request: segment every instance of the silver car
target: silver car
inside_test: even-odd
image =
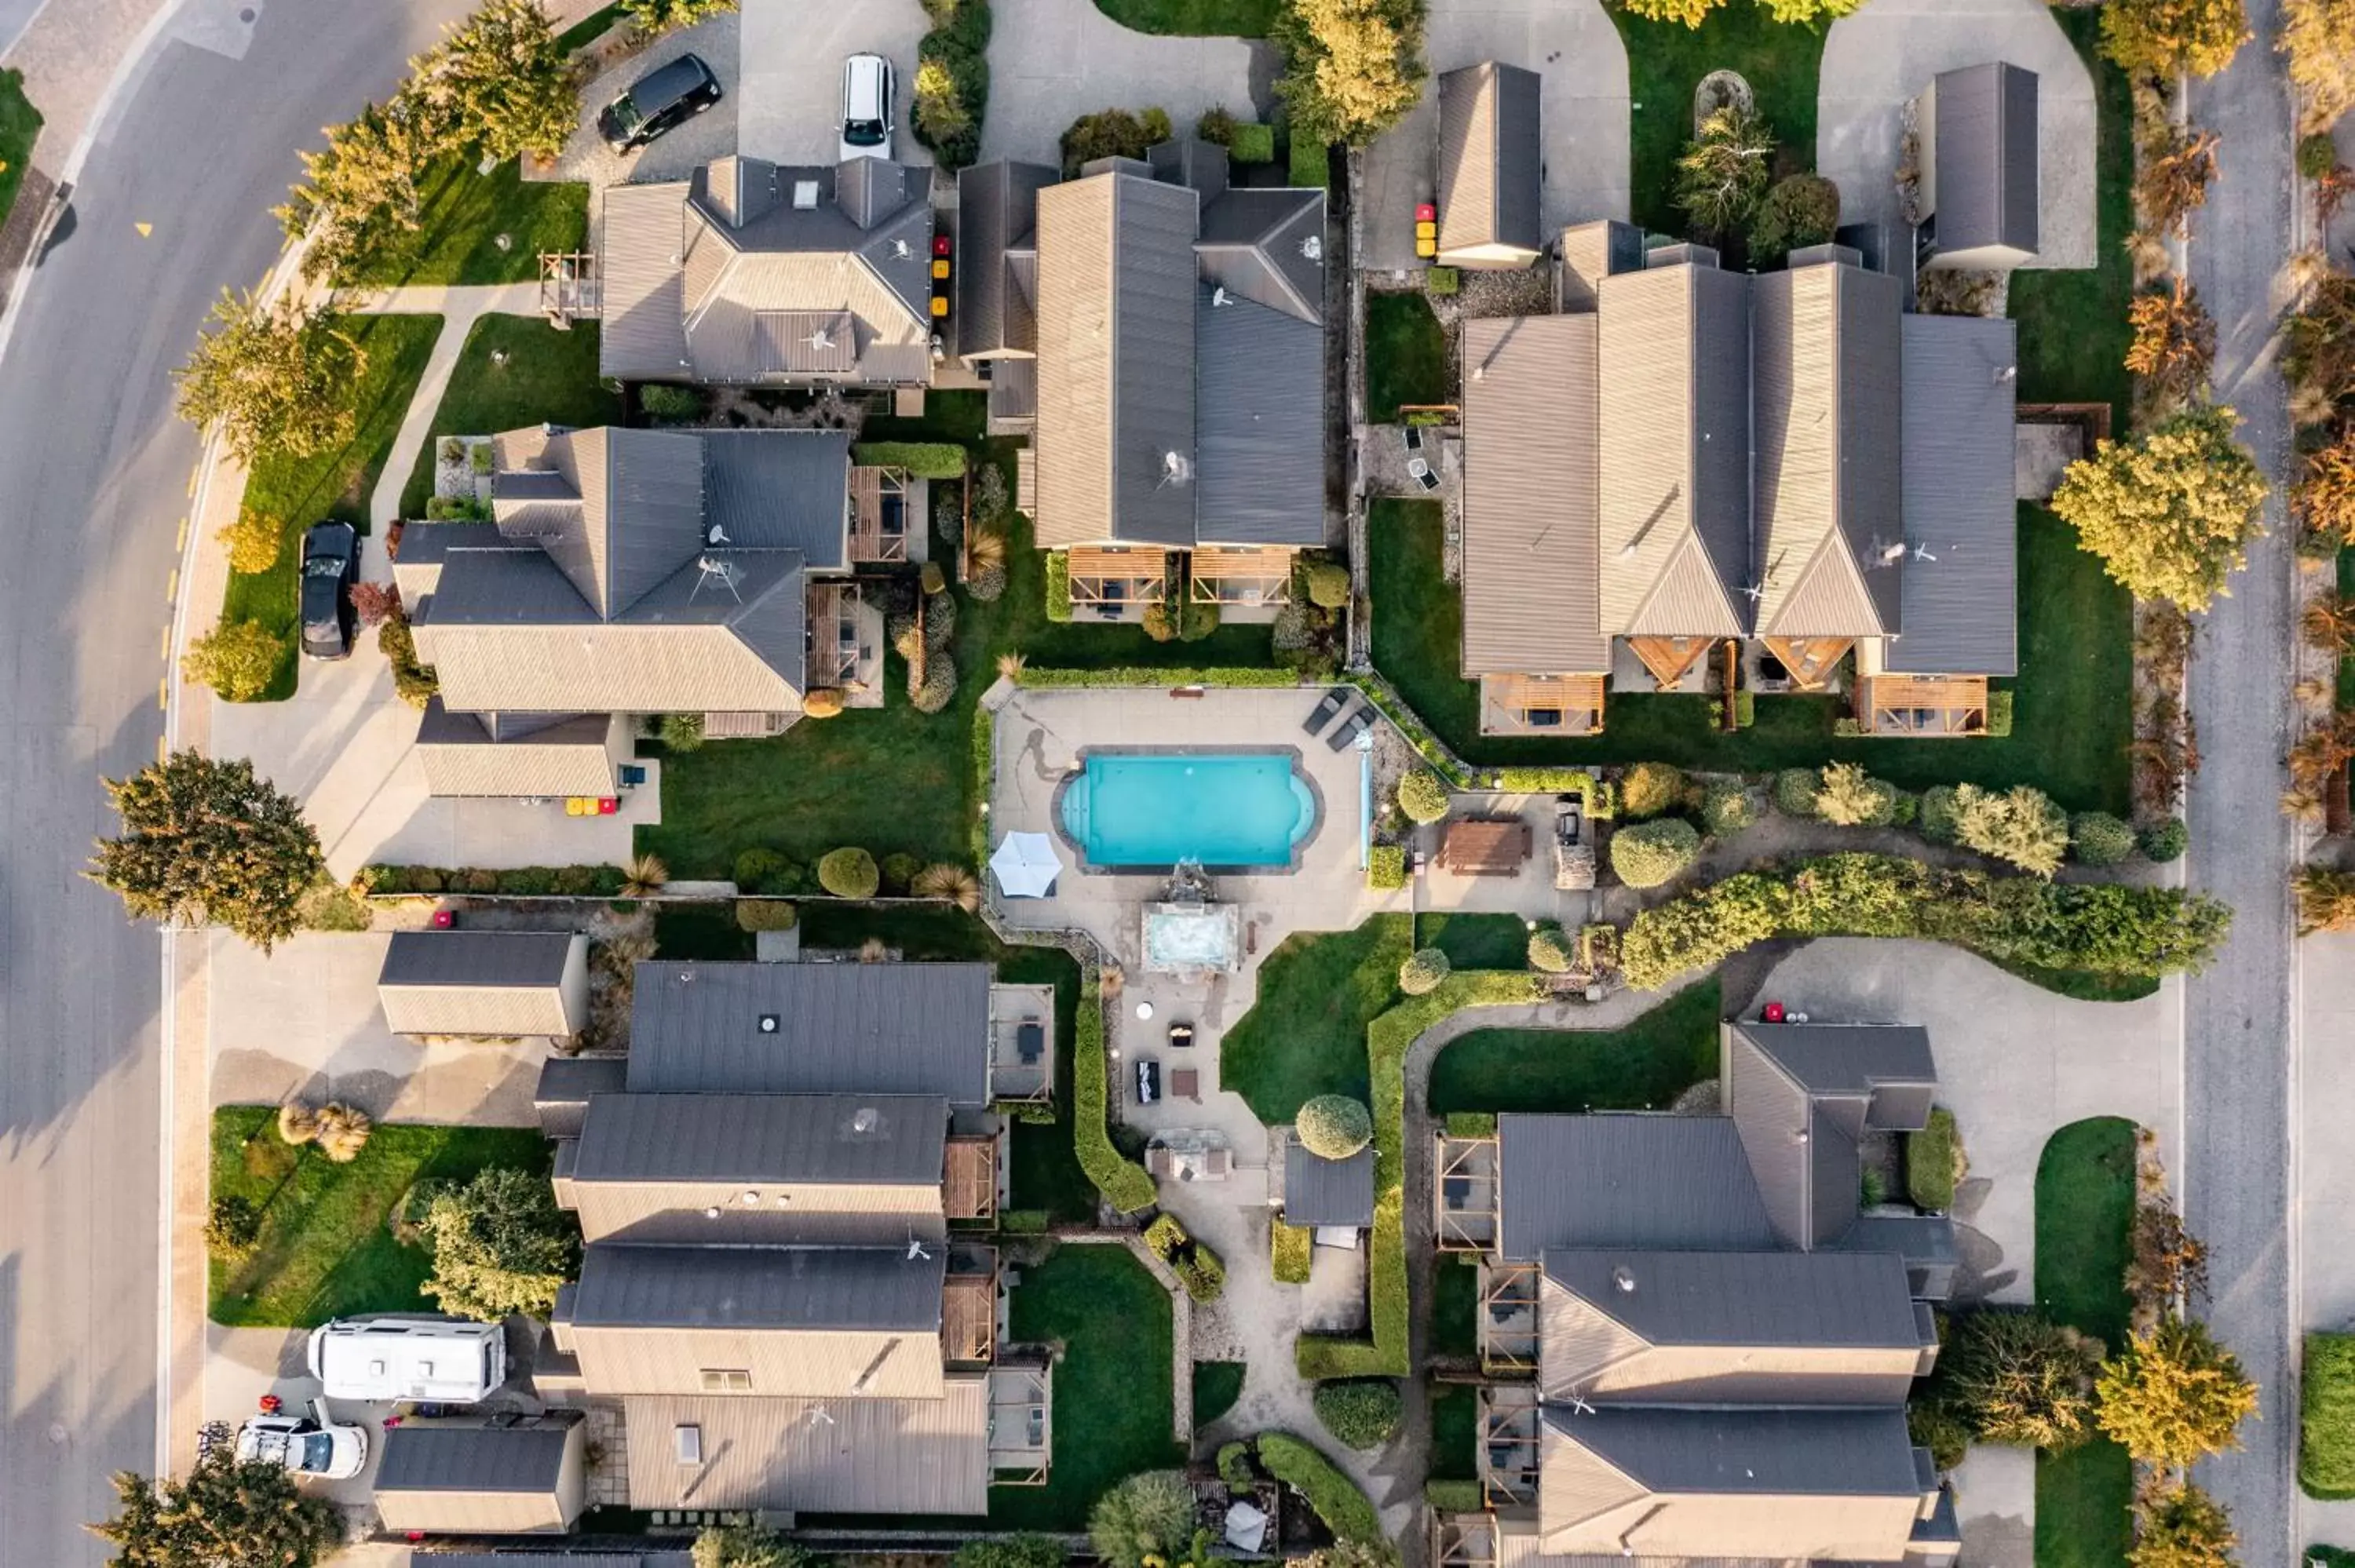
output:
[[[368,1447],[366,1429],[330,1422],[322,1401],[313,1400],[308,1417],[280,1414],[257,1415],[248,1420],[236,1437],[235,1455],[240,1461],[278,1464],[293,1474],[328,1479],[345,1479],[359,1475],[365,1467]]]

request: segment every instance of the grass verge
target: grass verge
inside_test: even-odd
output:
[[[0,72],[0,224],[5,224],[30,162],[44,119],[24,92],[22,71],[12,69]]]
[[[2341,1333],[2306,1334],[2301,1393],[2301,1434],[2298,1478],[2300,1488],[2307,1496],[2323,1500],[2355,1499],[2355,1335]]]
[[[1460,1112],[1567,1112],[1662,1108],[1690,1086],[1717,1075],[1721,1001],[1718,981],[1713,976],[1671,996],[1625,1029],[1611,1032],[1500,1029],[1478,1030],[1446,1045],[1433,1064],[1430,1083],[1431,1110],[1439,1116]]]
[[[410,1187],[421,1179],[465,1180],[491,1166],[547,1171],[550,1147],[537,1130],[394,1124],[377,1127],[356,1160],[338,1166],[311,1148],[290,1147],[277,1135],[275,1106],[230,1106],[215,1110],[211,1129],[211,1193],[244,1197],[262,1212],[261,1232],[253,1254],[233,1264],[214,1257],[209,1264],[209,1317],[226,1327],[308,1328],[354,1313],[433,1311],[437,1308],[419,1292],[432,1265],[425,1251],[399,1241],[387,1223]]]
[[[1100,12],[1120,25],[1138,32],[1174,36],[1230,36],[1253,38],[1265,37],[1283,9],[1281,0],[1095,0]],[[1178,127],[1181,134],[1191,127]]]
[[[2047,1315],[2115,1347],[2126,1339],[2130,1306],[2124,1286],[2135,1193],[2135,1128],[2126,1118],[2100,1118],[2073,1122],[2053,1132],[2041,1157],[2035,1181],[2035,1284],[2038,1304]],[[2038,1453],[2035,1470],[2035,1561],[2039,1568],[2120,1568],[2129,1543],[2133,1482],[2131,1464],[2123,1447],[2099,1437],[2064,1454]]]
[[[1367,365],[1367,418],[1377,423],[1397,419],[1400,406],[1442,404],[1453,401],[1448,339],[1423,294],[1419,291],[1370,293],[1367,299],[1366,354]]]
[[[1432,1321],[1432,1349],[1434,1355],[1469,1359],[1477,1356],[1476,1319],[1478,1305],[1478,1269],[1468,1264],[1452,1264],[1444,1258],[1433,1265],[1433,1301]],[[1446,1452],[1438,1443],[1434,1430],[1434,1475],[1440,1475],[1437,1457]]]
[[[243,504],[283,521],[286,532],[277,562],[264,573],[229,573],[220,613],[224,621],[251,619],[285,641],[285,652],[278,674],[261,700],[282,702],[294,694],[301,535],[312,524],[327,519],[349,522],[365,534],[368,528],[369,501],[442,327],[442,318],[430,315],[345,316],[341,323],[362,347],[367,360],[352,393],[357,419],[353,437],[342,446],[304,458],[265,456],[250,469]]]
[[[473,158],[457,155],[438,160],[419,177],[420,227],[377,257],[335,280],[338,286],[366,288],[442,285],[474,286],[534,282],[538,278],[540,253],[580,251],[587,239],[588,185],[578,182],[523,181],[518,162],[509,161],[483,175]]]
[[[1692,134],[1694,90],[1705,74],[1723,67],[1738,70],[1753,90],[1757,107],[1779,141],[1775,176],[1814,169],[1818,69],[1824,33],[1806,25],[1777,23],[1764,5],[1733,4],[1712,10],[1698,29],[1676,21],[1646,21],[1620,5],[1607,8],[1626,46],[1631,95],[1631,190],[1633,220],[1653,232],[1683,236],[1688,232],[1684,214],[1673,205],[1674,164]]]
[[[621,423],[623,400],[598,379],[600,324],[583,321],[562,332],[540,318],[494,314],[479,317],[469,333],[432,422],[429,440],[417,454],[400,499],[400,515],[421,519],[433,491],[438,440],[451,435],[487,435],[544,422],[579,428]]]

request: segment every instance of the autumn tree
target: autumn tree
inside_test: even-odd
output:
[[[185,1477],[151,1478],[125,1471],[113,1477],[119,1509],[113,1517],[89,1529],[114,1549],[109,1562],[122,1568],[219,1568],[228,1564],[312,1568],[342,1548],[345,1533],[344,1517],[332,1500],[301,1491],[284,1465],[275,1460],[237,1461],[225,1442],[209,1450]]]
[[[349,441],[357,424],[350,389],[366,365],[366,352],[321,311],[304,311],[289,301],[266,309],[250,294],[241,300],[225,291],[211,313],[214,326],[176,374],[178,414],[199,429],[218,423],[231,452],[249,465],[267,453],[304,458]]]
[[[502,163],[528,154],[549,159],[560,152],[580,121],[580,93],[567,52],[538,0],[487,0],[434,48],[412,60],[410,97],[441,137],[453,145],[476,148],[483,156]]]
[[[1621,0],[1622,7],[1631,15],[1647,20],[1662,22],[1681,22],[1689,28],[1698,29],[1711,12],[1723,4],[1725,0]]]
[[[417,231],[422,218],[419,174],[444,149],[444,127],[403,97],[384,105],[368,105],[355,121],[325,129],[326,147],[301,154],[305,175],[274,213],[290,239],[311,238],[302,264],[304,277],[315,281],[332,277],[377,254],[403,234]]]
[[[1096,1556],[1109,1568],[1144,1568],[1149,1560],[1169,1558],[1184,1549],[1193,1527],[1195,1512],[1194,1492],[1182,1473],[1176,1471],[1151,1471],[1130,1476],[1098,1498],[1090,1514],[1089,1532]]]
[[[1423,8],[1418,0],[1295,0],[1278,19],[1271,37],[1285,53],[1286,69],[1276,88],[1289,108],[1292,135],[1323,143],[1363,146],[1401,121],[1419,101],[1424,78]]]
[[[247,505],[241,507],[236,520],[220,527],[218,534],[228,552],[233,571],[253,575],[270,570],[276,563],[285,544],[286,524],[283,520]]]
[[[2257,1407],[2257,1388],[2232,1356],[2218,1345],[2204,1324],[2169,1315],[2153,1328],[2134,1335],[2126,1348],[2105,1364],[2097,1384],[2100,1426],[2136,1458],[2168,1470],[2181,1470],[2201,1458],[2239,1446],[2236,1429]]]
[[[2179,277],[2170,287],[2137,295],[2128,310],[2134,334],[2124,366],[2141,380],[2156,400],[2171,411],[2190,402],[2207,384],[2215,347],[2215,326],[2189,281]]]
[[[2283,374],[2296,390],[2306,393],[2326,417],[2334,404],[2355,390],[2355,275],[2333,271],[2320,278],[2303,304],[2285,321],[2282,363]]]
[[[2355,544],[2355,427],[2342,429],[2330,444],[2307,455],[2305,470],[2290,493],[2289,503],[2292,513],[2305,529],[2348,544]]]
[[[2300,934],[2355,928],[2355,874],[2308,866],[2298,869],[2293,880]]]
[[[2309,132],[2325,132],[2355,105],[2355,5],[2347,0],[2283,0],[2275,48],[2286,57],[2286,74],[2300,94],[2300,125]]]
[[[180,662],[185,678],[204,683],[227,701],[242,703],[259,700],[275,679],[287,651],[283,640],[256,620],[222,620],[214,630],[191,641]]]
[[[1977,1441],[2057,1451],[2076,1446],[2094,1432],[2093,1385],[2102,1361],[2102,1346],[2069,1328],[2029,1312],[1992,1308],[1957,1315],[1940,1354],[1934,1386],[1936,1401],[1965,1421]]]
[[[2051,877],[2065,859],[2069,840],[2068,814],[2042,790],[2023,784],[1999,793],[1967,783],[1956,787],[1952,805],[1956,840],[1966,847],[2009,862],[2037,875]]]
[[[2072,463],[2051,501],[2051,509],[2077,530],[2082,546],[2103,559],[2107,574],[2138,597],[2169,599],[2188,610],[2201,610],[2223,589],[2226,577],[2243,564],[2245,542],[2259,531],[2257,510],[2268,489],[2250,453],[2232,438],[2238,417],[2227,407],[2201,406],[2173,416],[2134,441],[2102,440],[2093,457]]]
[[[629,16],[641,34],[651,37],[702,22],[737,9],[737,0],[621,0],[622,9]]]
[[[1864,0],[1757,0],[1758,4],[1767,10],[1774,21],[1785,24],[1806,26],[1838,19],[1851,14],[1859,8]]]
[[[1732,235],[1756,211],[1771,174],[1777,145],[1764,121],[1753,111],[1735,105],[1714,110],[1700,124],[1696,136],[1677,161],[1673,201],[1687,216],[1698,235],[1718,240]]]
[[[2136,191],[2147,231],[2180,239],[2188,237],[2188,216],[2205,206],[2209,187],[2216,176],[2219,139],[2214,132],[2160,122],[2139,144]]]
[[[2129,72],[2143,70],[2170,77],[2180,71],[2210,77],[2223,69],[2251,34],[2241,0],[2111,0],[2099,11],[2104,49],[2115,62]]]
[[[2165,1484],[2142,1499],[2136,1521],[2135,1539],[2126,1556],[2130,1568],[2236,1568],[2237,1537],[2225,1509],[2204,1490],[2187,1482]]]
[[[87,874],[121,895],[133,917],[192,925],[218,923],[266,950],[296,929],[298,903],[325,870],[316,836],[294,800],[256,777],[250,759],[216,760],[186,749],[124,779],[103,781],[123,826],[119,837],[99,840]]]

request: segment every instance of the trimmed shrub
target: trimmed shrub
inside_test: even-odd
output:
[[[1685,787],[1684,773],[1673,765],[1657,762],[1637,762],[1624,771],[1619,781],[1619,810],[1622,817],[1634,821],[1652,817],[1675,809],[1681,801]]]
[[[922,681],[912,683],[909,695],[911,704],[918,712],[929,715],[943,712],[954,698],[958,678],[954,660],[945,651],[929,652],[924,662]]]
[[[736,923],[741,930],[750,933],[787,931],[796,927],[796,908],[793,904],[773,899],[738,899],[734,907]]]
[[[1330,149],[1325,144],[1311,138],[1295,134],[1287,138],[1286,156],[1289,185],[1295,188],[1326,188],[1330,182]]]
[[[1396,797],[1399,807],[1411,820],[1418,823],[1436,822],[1446,815],[1449,808],[1449,798],[1445,786],[1436,774],[1426,768],[1415,768],[1405,774],[1397,787]]]
[[[1220,611],[1218,605],[1196,602],[1189,599],[1181,604],[1178,616],[1178,637],[1183,641],[1196,641],[1206,638],[1216,630],[1220,622]]]
[[[1542,972],[1558,974],[1566,972],[1572,967],[1573,958],[1571,942],[1558,925],[1549,923],[1541,926],[1529,936],[1527,946],[1527,955],[1529,967]]]
[[[1476,1479],[1433,1479],[1425,1481],[1425,1504],[1436,1513],[1478,1512],[1486,1509],[1487,1501],[1481,1483]]]
[[[1089,1532],[1096,1556],[1108,1568],[1144,1568],[1148,1562],[1163,1563],[1184,1552],[1195,1522],[1196,1500],[1190,1485],[1181,1471],[1150,1471],[1129,1476],[1096,1499],[1090,1515]]]
[[[640,387],[638,395],[640,409],[650,418],[667,423],[689,422],[702,417],[706,407],[704,397],[693,388],[650,382]],[[487,451],[488,448],[477,447],[477,451]]]
[[[2011,863],[2035,874],[2049,877],[2059,868],[2069,844],[2068,816],[2045,793],[2022,784],[2000,794],[1966,783],[1957,787],[1955,799],[1957,840],[1966,847]]]
[[[1313,1404],[1319,1421],[1337,1440],[1351,1449],[1365,1450],[1380,1446],[1395,1434],[1402,1414],[1402,1404],[1397,1384],[1385,1378],[1320,1383],[1313,1392]]]
[[[1732,837],[1753,826],[1757,819],[1756,806],[1740,779],[1710,779],[1704,790],[1700,809],[1704,829],[1710,836],[1721,839]]]
[[[700,712],[663,715],[659,726],[659,737],[667,750],[676,753],[694,752],[705,743],[705,720]]]
[[[1622,828],[1613,835],[1610,847],[1612,869],[1629,888],[1646,889],[1662,885],[1692,863],[1700,850],[1700,835],[1691,824],[1680,819],[1664,819]]]
[[[1450,972],[1451,965],[1446,954],[1437,948],[1427,948],[1413,952],[1401,963],[1398,977],[1398,989],[1408,996],[1421,996],[1435,990]]]
[[[2298,1482],[2308,1496],[2323,1499],[2355,1499],[2355,1335],[2341,1333],[2309,1333],[2305,1336],[2304,1374],[2301,1384],[2301,1434]]]
[[[419,663],[411,630],[405,615],[396,614],[385,620],[378,630],[378,646],[391,666],[397,695],[412,706],[423,709],[439,692],[438,678],[432,670]]]
[[[2338,164],[2334,141],[2328,132],[2325,132],[2304,135],[2297,141],[2296,154],[2297,172],[2301,177],[2309,180],[2321,180]]]
[[[266,692],[275,679],[288,652],[287,643],[256,620],[222,621],[211,631],[190,641],[180,662],[185,678],[206,684],[227,701],[240,703],[255,701]]]
[[[1774,777],[1772,793],[1776,810],[1794,818],[1811,819],[1816,815],[1816,800],[1821,783],[1821,773],[1816,768],[1794,768],[1779,771]]]
[[[1142,629],[1148,639],[1156,642],[1168,642],[1178,636],[1178,618],[1166,602],[1157,602],[1147,607],[1142,618]]]
[[[1406,883],[1405,853],[1403,846],[1377,844],[1369,848],[1366,884],[1370,890],[1391,891],[1402,888]]]
[[[732,863],[732,878],[740,893],[769,894],[788,891],[784,884],[792,864],[783,854],[763,847],[752,847],[740,852]]]
[[[1838,226],[1841,207],[1839,193],[1834,182],[1818,175],[1802,174],[1787,176],[1769,189],[1752,224],[1749,238],[1752,261],[1766,266],[1785,260],[1790,251],[1831,241]]]
[[[218,530],[218,536],[227,548],[233,572],[250,575],[269,571],[276,563],[285,545],[286,525],[282,519],[242,506],[236,520]]]
[[[1337,1540],[1376,1546],[1387,1543],[1379,1514],[1363,1492],[1319,1450],[1291,1434],[1267,1433],[1256,1440],[1260,1462],[1271,1476],[1296,1490]]]
[[[1834,763],[1822,769],[1822,782],[1816,798],[1816,815],[1835,825],[1872,827],[1888,826],[1894,821],[1899,792],[1885,781],[1870,778],[1859,764]]]
[[[1990,738],[2010,737],[2013,732],[2014,706],[2014,693],[2009,690],[1989,692],[1985,734]]]
[[[1917,1207],[1935,1213],[1945,1213],[1953,1208],[1956,1186],[1967,1167],[1954,1112],[1943,1107],[1933,1108],[1923,1129],[1905,1136],[1906,1181],[1909,1197]]]
[[[2139,835],[2139,844],[2145,856],[2155,863],[2165,863],[2181,858],[2188,847],[2188,829],[2180,819],[2169,818],[2143,828]]]
[[[259,1242],[262,1218],[261,1211],[248,1199],[240,1194],[225,1193],[212,1197],[203,1234],[209,1254],[229,1262],[240,1261],[250,1255]]]
[[[1070,593],[1067,552],[1058,550],[1046,553],[1044,564],[1044,611],[1047,619],[1053,622],[1070,622],[1072,615],[1072,606]]]
[[[1078,1162],[1103,1196],[1120,1213],[1133,1213],[1151,1206],[1158,1197],[1156,1183],[1143,1167],[1125,1158],[1111,1141],[1107,1125],[1109,1090],[1103,1013],[1099,985],[1091,980],[1082,984],[1079,1009],[1075,1017],[1073,1143]]]
[[[1050,1216],[1047,1211],[1037,1209],[1003,1210],[998,1216],[998,1228],[1003,1232],[1014,1234],[1044,1234],[1050,1227]],[[1051,1107],[1029,1106],[1014,1107],[1018,1111],[1024,1109],[1050,1109],[1050,1113],[1047,1125],[1052,1125]]]
[[[1941,1472],[1951,1472],[1964,1461],[1974,1433],[1958,1414],[1945,1404],[1924,1397],[1916,1397],[1906,1405],[1907,1424],[1912,1443],[1931,1451],[1934,1466]]]
[[[1451,1112],[1446,1115],[1444,1124],[1446,1136],[1453,1138],[1487,1138],[1496,1136],[1497,1131],[1497,1112]]]
[[[1107,157],[1143,159],[1155,141],[1143,117],[1126,109],[1110,108],[1081,116],[1069,125],[1059,139],[1065,179],[1076,178],[1085,164]]]
[[[1346,1096],[1327,1094],[1316,1097],[1304,1103],[1295,1116],[1295,1134],[1310,1153],[1326,1160],[1343,1160],[1364,1150],[1371,1140],[1373,1129],[1370,1112],[1363,1103]]]
[[[1461,289],[1461,271],[1454,267],[1432,266],[1425,270],[1424,285],[1426,293],[1435,297],[1451,297],[1459,293]]]
[[[948,442],[864,442],[852,447],[852,462],[861,466],[900,468],[911,476],[931,480],[962,480],[965,473],[966,453],[964,447]]]
[[[1313,1248],[1313,1232],[1308,1227],[1294,1225],[1278,1219],[1271,1224],[1271,1264],[1273,1278],[1279,1284],[1306,1284],[1311,1277]]]
[[[922,863],[918,857],[901,851],[885,856],[880,863],[881,885],[885,892],[893,896],[905,895],[912,880],[922,868]]]
[[[1350,597],[1350,579],[1348,568],[1340,563],[1327,560],[1316,560],[1304,564],[1302,573],[1310,603],[1323,609],[1337,610],[1347,607]]]
[[[1275,159],[1275,132],[1273,126],[1261,122],[1235,122],[1228,146],[1231,161],[1237,164],[1272,164]]]
[[[2092,811],[2077,814],[2071,826],[2072,849],[2078,863],[2092,867],[2105,867],[2117,864],[2133,855],[2137,842],[2131,825],[2106,812]]]
[[[1231,143],[1237,122],[1231,113],[1221,103],[1205,111],[1198,119],[1194,133],[1198,139],[1230,150],[1231,159]]]
[[[1955,790],[1952,786],[1938,785],[1924,790],[1920,799],[1918,823],[1921,833],[1934,842],[1949,843],[1956,842],[1957,825],[1955,806]]]
[[[879,871],[871,854],[863,848],[847,847],[830,852],[819,860],[816,874],[820,887],[834,896],[850,899],[865,899],[876,896],[879,884]]]

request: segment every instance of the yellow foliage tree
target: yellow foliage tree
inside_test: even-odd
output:
[[[2110,0],[2099,13],[2105,52],[2127,71],[2145,70],[2170,76],[2180,70],[2205,77],[2222,70],[2251,35],[2242,0]]]
[[[2109,575],[2140,598],[2168,599],[2187,610],[2201,610],[2224,589],[2225,577],[2243,564],[2246,541],[2259,531],[2257,510],[2269,488],[2248,451],[2233,439],[2238,416],[2230,408],[2205,406],[2175,415],[2134,441],[2102,440],[2093,457],[2072,463],[2051,501],[2051,509],[2077,530],[2083,547],[2101,557]]]
[[[2355,105],[2355,4],[2348,0],[2284,0],[2275,48],[2286,57],[2286,74],[2300,92],[2300,124],[2308,132],[2326,132]]]
[[[1401,120],[1419,101],[1426,69],[1422,57],[1423,32],[1422,7],[1415,0],[1296,0],[1278,23],[1273,37],[1287,54],[1286,73],[1277,89],[1289,106],[1293,136],[1361,147]]]
[[[2292,491],[2289,505],[2301,524],[2310,530],[2355,544],[2355,429],[2343,430],[2334,442],[2307,456],[2306,471]]]
[[[1647,20],[1661,22],[1679,22],[1689,28],[1698,29],[1711,12],[1723,4],[1725,0],[1622,0],[1623,7],[1628,14]]]
[[[2168,1470],[2179,1470],[2206,1457],[2239,1446],[2236,1427],[2257,1410],[2258,1390],[2233,1357],[2218,1344],[2203,1324],[2170,1316],[2150,1330],[2135,1335],[2123,1351],[2105,1363],[2098,1383],[2098,1420],[2105,1431],[2136,1458]]]

